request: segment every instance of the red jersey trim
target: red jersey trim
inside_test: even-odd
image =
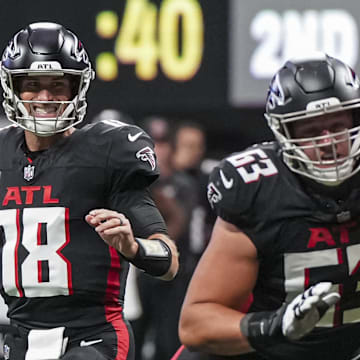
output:
[[[120,257],[117,251],[113,247],[109,246],[111,262],[110,268],[108,273],[106,294],[105,297],[105,314],[107,322],[111,323],[116,333],[117,339],[117,354],[115,360],[126,360],[129,352],[130,342],[128,329],[123,319],[122,310],[123,310],[122,306],[118,303],[120,294]]]

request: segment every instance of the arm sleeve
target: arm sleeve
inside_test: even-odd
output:
[[[134,236],[144,238],[146,238],[152,234],[157,233],[162,233],[167,234],[167,228],[163,218],[150,195],[147,187],[142,189],[135,189],[122,192],[118,192],[113,195],[110,201],[110,208],[115,209],[125,215],[129,220],[133,230]]]

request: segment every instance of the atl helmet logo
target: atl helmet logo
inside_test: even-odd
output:
[[[140,150],[136,153],[136,157],[142,161],[147,162],[149,162],[150,165],[152,170],[154,170],[156,166],[156,162],[154,152],[149,146],[146,147]]]
[[[56,61],[36,61],[32,63],[30,67],[31,70],[61,70],[62,68],[60,63]]]

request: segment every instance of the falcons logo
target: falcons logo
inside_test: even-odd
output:
[[[19,33],[14,36],[14,37],[9,43],[5,50],[3,54],[2,61],[4,61],[9,58],[13,59],[14,58],[20,54],[20,49],[18,45],[17,39],[19,35]]]
[[[285,98],[284,91],[282,87],[279,79],[279,75],[277,74],[273,79],[270,86],[268,93],[268,104],[269,109],[274,109],[276,105],[277,105],[281,106],[285,104]]]
[[[216,186],[212,182],[208,184],[207,193],[208,200],[212,208],[213,208],[215,203],[217,203],[222,200],[222,195]]]
[[[154,170],[156,166],[156,162],[154,152],[149,146],[146,147],[140,150],[136,153],[136,157],[142,161],[147,162],[149,162],[150,165],[152,170]]]
[[[89,64],[89,59],[87,54],[83,46],[82,42],[78,39],[76,35],[72,33],[72,35],[74,39],[75,45],[73,51],[74,49],[74,55],[77,61],[79,62],[83,61],[85,64]]]
[[[353,69],[348,66],[346,66],[346,70],[347,68],[349,78],[348,83],[356,89],[358,89],[360,87],[360,83],[359,79],[355,73]]]

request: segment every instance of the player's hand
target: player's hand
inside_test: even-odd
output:
[[[109,245],[113,247],[126,257],[130,259],[134,257],[138,249],[138,245],[135,240],[129,220],[121,213],[112,210],[104,209],[93,209],[85,217],[86,222],[95,229],[95,230],[104,241]]]
[[[340,298],[339,294],[331,289],[332,283],[328,282],[321,282],[306,290],[303,294],[298,295],[286,308],[285,312],[282,319],[282,331],[283,335],[292,340],[300,339],[303,336],[310,332],[316,325],[328,309],[331,306],[338,302]]]

